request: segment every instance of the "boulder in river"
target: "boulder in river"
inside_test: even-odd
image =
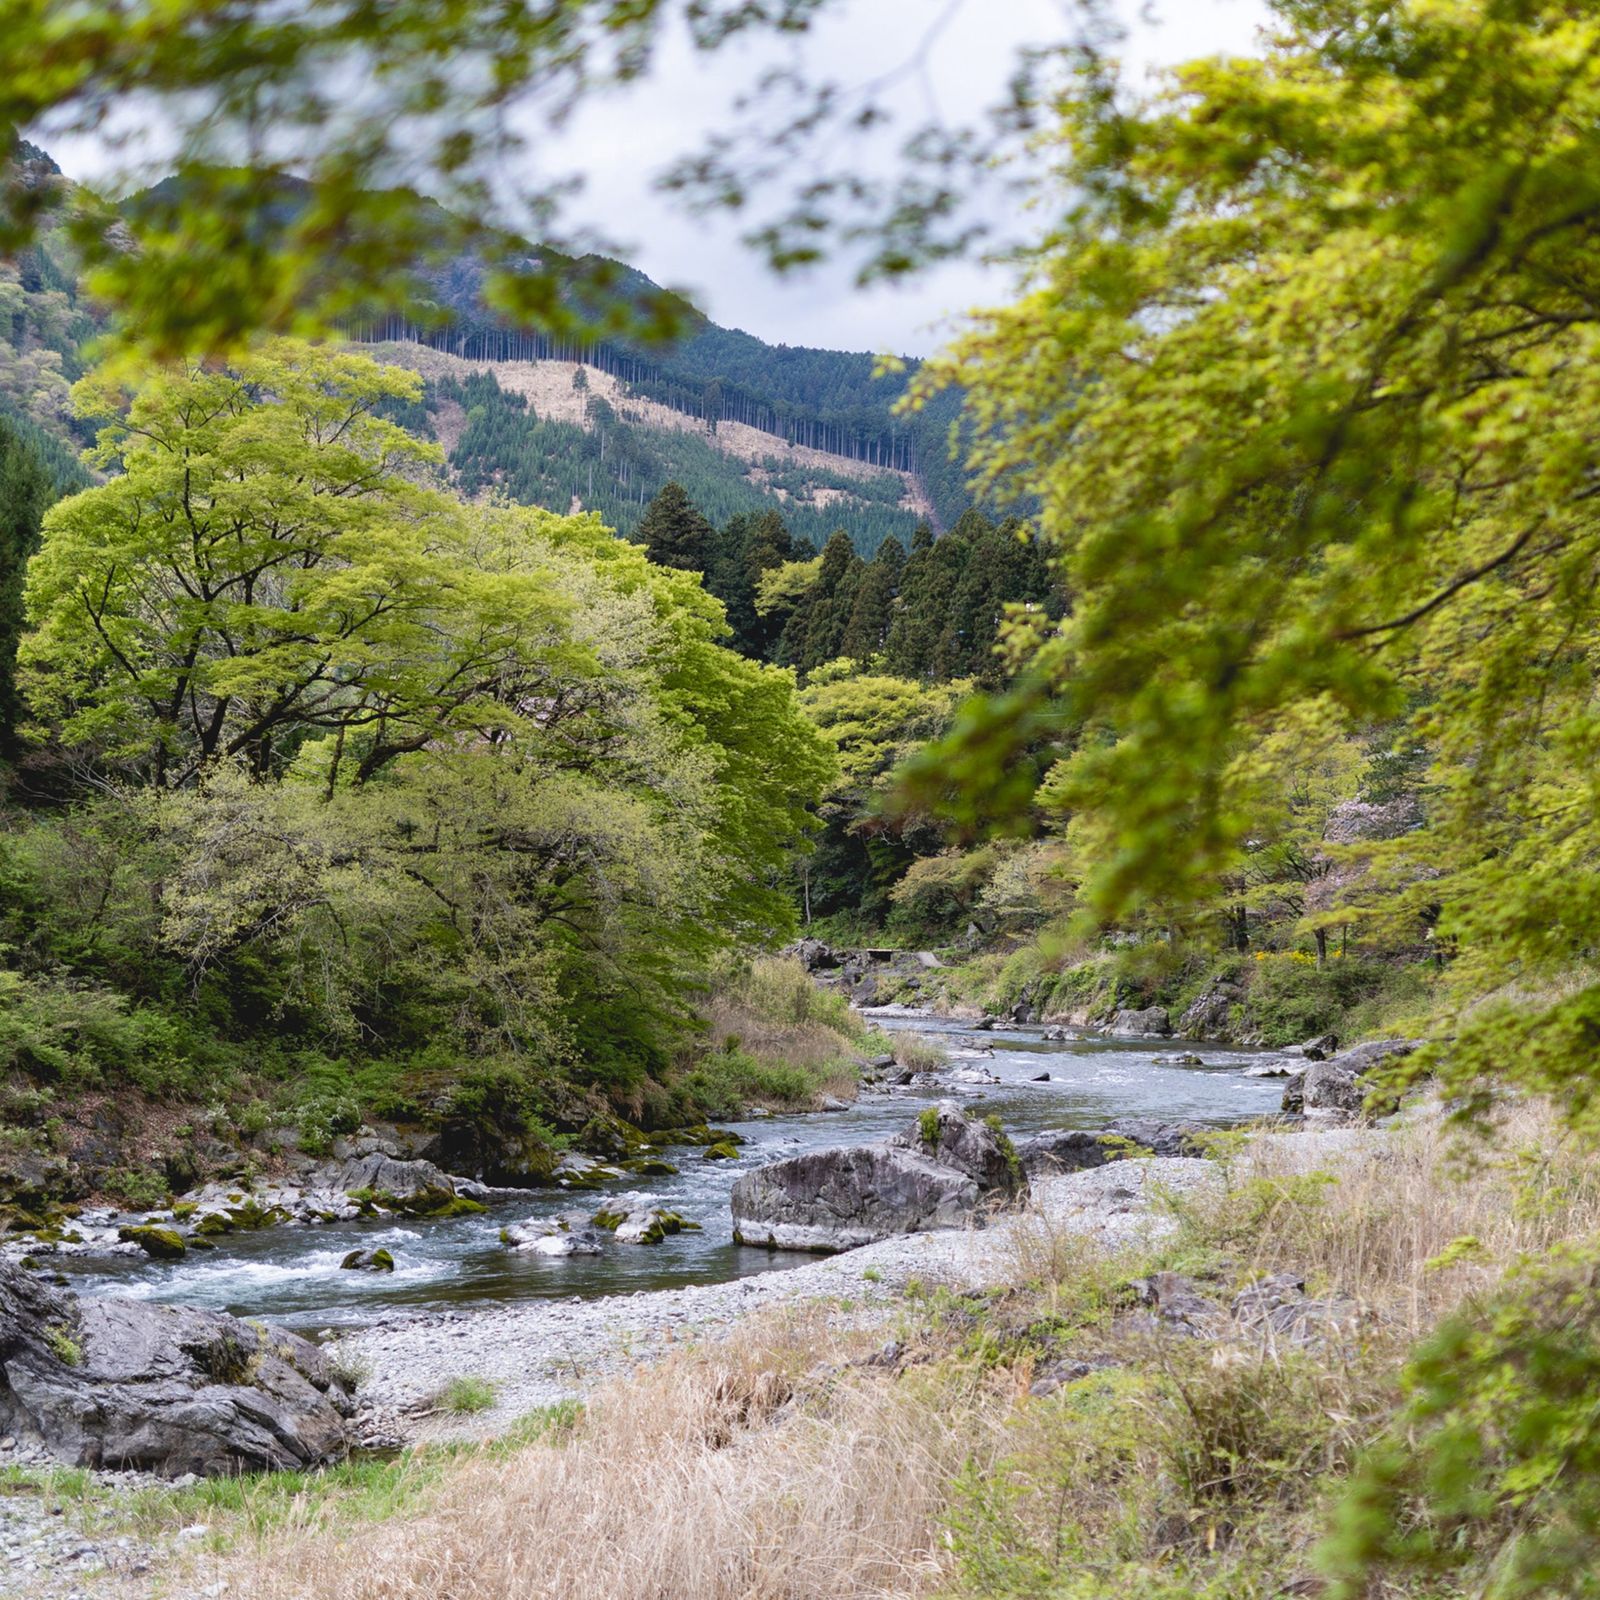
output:
[[[391,1252],[385,1248],[380,1247],[373,1250],[356,1249],[347,1253],[340,1263],[342,1270],[361,1270],[392,1274],[395,1268],[394,1259]]]
[[[733,1186],[731,1200],[736,1240],[744,1244],[827,1253],[853,1248],[892,1236],[981,1222],[989,1210],[1023,1196],[1028,1185],[1016,1150],[995,1123],[969,1116],[951,1101],[925,1112],[911,1129],[881,1144],[811,1152],[743,1174]]]
[[[519,1252],[555,1257],[603,1254],[603,1247],[601,1234],[580,1216],[556,1218],[533,1218],[524,1223],[510,1226],[501,1230],[501,1241]]]
[[[211,1311],[111,1298],[82,1299],[20,1269],[0,1264],[0,1430],[38,1442],[61,1463],[75,1466],[140,1469],[165,1477],[308,1468],[344,1454],[353,1402],[319,1349],[294,1334]]]
[[[136,1244],[149,1256],[157,1260],[180,1260],[187,1252],[187,1245],[183,1236],[173,1228],[147,1224],[123,1226],[118,1231],[118,1236],[122,1241]]]
[[[1122,1009],[1114,1013],[1108,1028],[1111,1034],[1122,1037],[1146,1037],[1151,1036],[1170,1037],[1173,1031],[1169,1015],[1165,1008],[1157,1006],[1138,1009]]]

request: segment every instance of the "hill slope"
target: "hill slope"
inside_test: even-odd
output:
[[[720,524],[737,515],[779,510],[797,537],[822,545],[834,530],[843,528],[868,557],[891,535],[908,545],[919,521],[934,519],[934,511],[916,474],[789,442],[740,421],[709,422],[640,395],[622,379],[581,362],[558,360],[471,361],[410,341],[389,341],[370,346],[382,359],[420,371],[429,381],[426,402],[433,434],[446,449],[453,476],[466,493],[497,489],[516,500],[564,511],[592,508],[621,533],[630,535],[649,502],[669,478],[681,482],[705,513]]]

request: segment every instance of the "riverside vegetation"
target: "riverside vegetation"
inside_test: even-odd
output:
[[[333,147],[284,221],[281,187],[192,159],[159,224],[134,210],[127,252],[88,208],[72,232],[126,317],[123,360],[78,384],[78,405],[109,422],[87,487],[23,425],[4,440],[16,778],[5,869],[12,1193],[54,1193],[69,1114],[89,1136],[112,1085],[185,1151],[214,1096],[266,1129],[291,1112],[319,1140],[363,1113],[477,1116],[545,1139],[611,1108],[657,1124],[791,1087],[719,1001],[799,994],[793,975],[741,974],[738,952],[805,922],[835,942],[937,945],[954,969],[901,995],[1069,1018],[1162,1007],[1191,1032],[1272,1040],[1384,1030],[1426,1038],[1372,1077],[1374,1111],[1431,1084],[1367,1157],[1296,1161],[1227,1148],[1222,1190],[1173,1202],[1175,1228],[1133,1258],[1092,1257],[1043,1233],[994,1294],[901,1293],[899,1334],[799,1320],[675,1356],[524,1440],[315,1483],[203,1489],[243,1536],[239,1581],[259,1594],[609,1592],[1095,1595],[1593,1596],[1600,1433],[1595,1218],[1597,426],[1599,21],[1558,0],[1278,0],[1259,56],[1196,62],[1135,93],[1091,36],[1047,95],[1023,73],[1007,129],[1056,143],[1029,286],[916,373],[911,401],[963,396],[965,463],[987,510],[912,545],[801,544],[743,504],[716,528],[681,485],[663,484],[627,544],[591,518],[451,494],[418,379],[330,346],[263,341],[262,329],[330,325],[416,246],[416,199],[359,190],[389,146]],[[361,59],[374,23],[362,7],[285,35],[247,4],[226,31],[181,0],[130,54],[108,56],[97,19],[22,20],[7,104],[18,119],[152,91],[182,115],[199,61],[223,111],[256,114],[260,58],[274,61],[285,147],[306,136],[328,55]],[[588,23],[645,51],[672,6],[572,3],[549,38],[495,35],[495,89],[586,85]],[[438,61],[483,44],[474,4],[444,20],[401,0],[383,45],[437,123]],[[484,411],[455,481],[549,496],[570,482],[498,450],[508,409],[483,382],[445,398]],[[1340,1315],[1306,1340],[1208,1332],[1207,1319],[1290,1278]],[[504,251],[496,302],[574,334],[585,290]],[[873,264],[915,266],[955,199],[937,186],[884,219]],[[834,190],[805,167],[811,204],[763,235],[780,260],[813,260]],[[457,194],[484,153],[464,117],[458,142],[422,151]],[[25,336],[7,394],[57,393],[59,372]],[[707,19],[707,42],[805,17],[759,4]],[[37,186],[3,192],[8,237],[26,249],[41,231]],[[1199,1323],[1160,1315],[1167,1291],[1193,1298]],[[26,574],[37,509],[63,487]],[[370,1510],[407,1515],[361,1542]],[[353,238],[348,278],[324,256]]]

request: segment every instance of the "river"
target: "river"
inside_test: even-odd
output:
[[[311,1333],[369,1322],[378,1313],[557,1297],[585,1299],[732,1279],[799,1266],[811,1257],[737,1246],[732,1238],[728,1193],[738,1172],[810,1149],[871,1142],[909,1126],[921,1109],[949,1096],[999,1117],[1015,1137],[1051,1128],[1099,1128],[1118,1116],[1150,1116],[1225,1126],[1277,1110],[1283,1086],[1274,1078],[1248,1075],[1266,1059],[1263,1052],[1168,1041],[1099,1039],[1047,1042],[1033,1029],[978,1036],[995,1051],[980,1062],[1000,1083],[865,1095],[849,1111],[776,1116],[730,1124],[746,1139],[737,1160],[707,1163],[697,1147],[665,1152],[680,1171],[673,1177],[623,1179],[601,1190],[571,1193],[555,1189],[472,1216],[437,1221],[381,1220],[308,1227],[279,1227],[219,1239],[216,1251],[169,1264],[119,1256],[62,1261],[75,1288],[84,1293],[115,1293],[202,1306],[275,1321]],[[507,1250],[498,1237],[501,1227],[531,1217],[598,1208],[609,1194],[637,1193],[702,1225],[653,1247],[609,1245],[603,1256],[551,1258]],[[383,1246],[397,1264],[392,1274],[343,1271],[339,1263],[350,1250]],[[970,1034],[970,1024],[885,1016],[883,1025],[957,1039]],[[1181,1066],[1170,1058],[1192,1050],[1206,1065]]]

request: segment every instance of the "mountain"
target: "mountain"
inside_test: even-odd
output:
[[[684,333],[675,343],[661,348],[617,339],[580,348],[505,325],[485,304],[483,262],[464,254],[419,268],[413,316],[378,315],[343,328],[350,339],[372,344],[379,357],[419,368],[430,381],[424,407],[408,420],[446,445],[451,473],[464,493],[492,490],[558,510],[593,509],[626,535],[663,484],[675,478],[714,521],[778,509],[798,537],[819,547],[840,528],[868,558],[891,535],[908,546],[918,522],[949,528],[971,503],[947,445],[960,400],[947,395],[907,418],[892,411],[917,364],[880,377],[872,355],[777,345],[713,323],[627,265],[590,258],[570,264],[574,283],[606,277],[612,293],[639,304],[670,304]],[[0,356],[0,410],[23,420],[65,490],[86,480],[75,456],[87,438],[71,417],[65,394],[82,367],[80,352],[99,324],[79,297],[72,253],[59,231],[46,230],[38,245],[0,271]],[[127,202],[128,214],[182,206],[182,184],[171,178]],[[29,147],[22,152],[27,173],[41,182],[64,183],[50,157]],[[561,267],[566,258],[530,250],[530,262]],[[287,185],[285,212],[299,202],[293,185]]]

